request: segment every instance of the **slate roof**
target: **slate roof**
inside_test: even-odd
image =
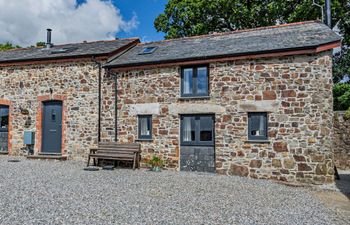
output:
[[[139,44],[107,64],[106,67],[120,67],[135,66],[171,62],[178,62],[190,60],[207,59],[222,57],[246,55],[258,53],[280,52],[282,51],[313,48],[326,44],[341,40],[341,38],[324,24],[316,21],[305,22],[252,29],[200,36],[184,38]],[[139,54],[146,47],[158,47],[152,54]]]
[[[87,42],[59,45],[54,45],[51,49],[39,48],[29,48],[15,49],[7,51],[0,51],[0,63],[11,62],[25,61],[38,60],[45,60],[63,58],[72,58],[77,57],[92,56],[107,55],[133,42],[138,42],[139,38],[130,38],[128,39],[121,39],[106,41]],[[65,52],[60,52],[65,49],[68,50]]]

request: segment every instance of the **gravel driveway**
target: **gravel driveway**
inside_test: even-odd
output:
[[[7,162],[8,157],[0,157],[0,224],[319,224],[332,224],[331,212],[305,189],[289,187],[268,181],[207,174],[164,171],[159,173],[142,170],[119,169],[112,171],[99,171],[91,172],[83,171],[84,163],[72,161],[60,162],[54,161],[28,160],[21,158],[21,162]]]

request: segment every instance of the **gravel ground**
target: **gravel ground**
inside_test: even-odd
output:
[[[0,224],[285,224],[332,224],[332,213],[317,198],[312,196],[307,189],[290,187],[263,180],[256,180],[210,174],[164,171],[159,173],[142,170],[119,169],[112,171],[97,171],[93,172],[83,171],[84,163],[72,161],[63,162],[36,160],[26,160],[21,157],[21,162],[7,162],[8,157],[0,157]]]

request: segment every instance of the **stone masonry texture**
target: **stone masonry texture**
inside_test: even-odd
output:
[[[82,62],[59,63],[35,65],[4,67],[0,67],[0,98],[11,102],[11,106],[10,110],[12,127],[10,144],[12,144],[11,155],[20,155],[26,153],[23,142],[23,135],[24,131],[36,131],[35,149],[35,153],[40,152],[41,139],[38,135],[39,112],[41,103],[40,99],[50,100],[51,99],[62,99],[65,112],[65,120],[63,126],[65,129],[63,135],[63,154],[73,158],[85,158],[90,147],[97,144],[98,120],[98,69],[95,64],[89,61]],[[27,110],[28,114],[22,112]]]
[[[333,132],[332,65],[331,51],[318,54],[262,59],[230,61],[213,63],[209,64],[209,99],[180,99],[180,67],[166,67],[132,70],[117,73],[117,98],[118,117],[117,122],[118,142],[137,142],[137,116],[134,112],[135,105],[141,104],[159,103],[159,113],[152,115],[153,131],[153,141],[141,141],[143,162],[154,154],[160,155],[166,161],[166,167],[170,169],[178,169],[181,149],[179,142],[180,124],[180,113],[196,112],[197,105],[200,113],[205,113],[205,109],[210,113],[215,114],[215,156],[216,172],[220,174],[244,176],[253,178],[270,179],[291,182],[299,182],[319,184],[333,182],[333,164],[332,141]],[[103,139],[114,140],[114,123],[113,119],[114,109],[114,77],[104,78],[104,118],[104,124]],[[268,112],[268,133],[269,139],[267,143],[249,142],[247,136],[248,122],[248,112]]]
[[[340,169],[346,170],[350,169],[350,120],[345,120],[343,116],[344,116],[344,112],[335,112],[334,117],[334,137],[333,141],[334,157],[334,162],[337,168]]]

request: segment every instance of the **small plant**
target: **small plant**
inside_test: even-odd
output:
[[[164,163],[164,161],[159,157],[154,155],[148,162],[148,164],[150,168],[151,171],[155,171],[160,172],[162,167],[163,167]]]
[[[349,109],[345,112],[343,116],[344,120],[349,120],[350,118],[350,106]]]

